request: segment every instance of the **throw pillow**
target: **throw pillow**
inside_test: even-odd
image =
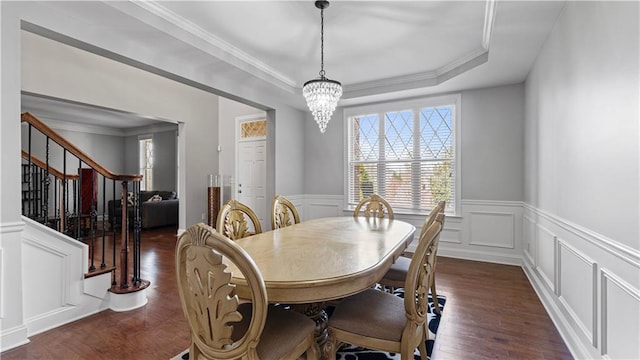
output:
[[[162,197],[161,196],[156,194],[157,195],[153,195],[148,201],[149,202],[155,202],[162,201]]]
[[[133,192],[128,192],[127,195],[127,202],[129,206],[134,206],[135,197]]]

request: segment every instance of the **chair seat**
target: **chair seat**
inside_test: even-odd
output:
[[[400,342],[402,334],[406,321],[404,302],[402,298],[374,289],[369,289],[357,294],[343,299],[337,307],[329,320],[329,326],[338,329],[368,337],[397,342]]]
[[[389,280],[401,282],[403,283],[405,281],[410,265],[411,259],[403,256],[397,258],[395,262],[392,265],[387,272],[384,277],[385,280]]]
[[[308,317],[295,311],[269,305],[267,314],[265,326],[256,349],[260,359],[279,359],[286,358],[290,351],[300,344],[304,342],[310,332],[314,331],[315,327],[315,322]],[[250,303],[239,304],[238,311],[243,315],[243,320],[239,323],[234,323],[233,340],[237,342],[247,331],[251,317],[252,307]]]

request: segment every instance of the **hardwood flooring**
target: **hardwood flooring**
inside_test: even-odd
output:
[[[520,267],[494,264],[439,257],[437,272],[437,290],[448,298],[437,335],[433,357],[439,359],[573,359]],[[180,305],[174,267],[174,251],[177,228],[170,227],[143,231],[141,243],[141,277],[152,282],[147,292],[148,302],[144,307],[128,312],[116,312],[108,310],[40,334],[30,337],[30,343],[0,354],[1,360],[29,359],[83,359],[131,359],[168,360],[188,347],[190,339],[189,330]]]

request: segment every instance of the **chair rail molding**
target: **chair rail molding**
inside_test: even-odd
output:
[[[523,207],[523,268],[528,278],[575,358],[640,358],[640,347],[636,341],[640,336],[640,327],[634,319],[640,318],[640,252],[603,235],[525,203]]]

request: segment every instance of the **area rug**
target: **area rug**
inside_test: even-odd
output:
[[[400,354],[390,353],[378,351],[359,348],[351,346],[347,346],[340,349],[336,356],[336,360],[401,360]],[[441,316],[435,313],[431,295],[427,298],[429,299],[428,327],[430,334],[426,344],[428,359],[430,359],[440,321]],[[170,359],[171,360],[188,360],[188,349]],[[444,296],[438,295],[437,300],[442,310],[444,310],[446,299]],[[404,289],[400,288],[394,291],[394,295],[404,298]],[[414,360],[422,360],[417,348],[414,353]]]
[[[358,348],[356,347],[348,346],[340,349],[336,355],[336,360],[400,360],[401,358],[400,354],[383,352],[379,351]],[[426,344],[427,352],[427,358],[430,360],[437,332],[440,322],[441,315],[436,314],[434,310],[434,304],[430,295],[428,299],[429,310],[427,318],[429,333],[429,339]],[[446,299],[444,296],[438,295],[437,300],[440,305],[441,313],[444,309]],[[404,289],[399,288],[394,291],[394,295],[404,298]],[[414,360],[422,360],[418,349],[416,349],[414,353]]]

